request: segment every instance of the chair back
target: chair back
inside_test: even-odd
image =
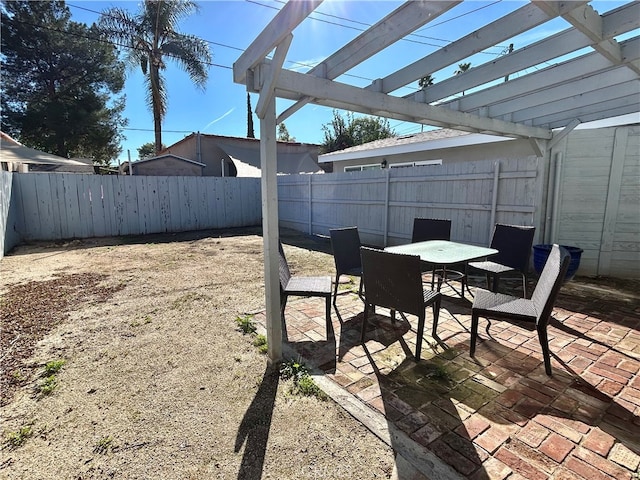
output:
[[[501,224],[497,223],[495,226],[491,243],[491,248],[497,249],[500,252],[490,258],[491,261],[497,263],[510,267],[523,273],[528,272],[535,230],[535,226],[525,226]]]
[[[361,253],[365,299],[367,304],[384,307],[406,313],[417,315],[424,314],[424,297],[419,256],[399,254],[392,253],[365,247],[361,247]]]
[[[278,242],[279,252],[279,271],[280,289],[281,293],[283,292],[291,279],[291,275],[287,260],[284,251],[283,247],[280,241]]]
[[[354,270],[361,269],[361,265],[360,250],[361,244],[357,227],[346,227],[348,228],[329,229],[332,248],[336,269],[340,273]]]
[[[539,278],[532,296],[531,300],[534,304],[538,315],[536,322],[539,328],[542,327],[546,328],[548,322],[562,283],[570,262],[570,254],[568,250],[554,243],[543,270]]]
[[[450,240],[451,230],[451,219],[414,218],[414,221],[412,235],[412,243],[431,240]]]

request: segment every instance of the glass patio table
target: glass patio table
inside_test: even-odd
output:
[[[433,265],[440,266],[443,273],[438,283],[438,290],[443,280],[447,282],[447,267],[457,264],[464,263],[481,258],[485,258],[498,253],[496,249],[467,244],[444,240],[432,240],[395,246],[384,248],[387,252],[420,256],[422,261]],[[454,287],[454,290],[464,298],[464,277],[466,273],[456,272],[460,274],[463,280],[462,285],[462,292],[458,292]]]

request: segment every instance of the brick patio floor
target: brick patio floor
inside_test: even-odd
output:
[[[437,338],[431,338],[431,311],[429,307],[421,360],[415,363],[412,354],[415,349],[417,318],[409,316],[392,323],[387,310],[378,308],[368,327],[365,346],[359,343],[363,304],[354,292],[344,291],[337,298],[339,315],[332,311],[333,332],[326,334],[322,299],[290,299],[286,310],[286,342],[308,365],[318,367],[327,379],[340,388],[342,396],[371,411],[372,418],[381,418],[390,434],[382,436],[397,453],[409,449],[409,460],[420,474],[410,478],[535,479],[640,479],[640,293],[620,291],[593,281],[574,279],[562,288],[549,328],[553,376],[546,376],[537,335],[530,327],[492,320],[488,335],[486,319],[481,319],[475,360],[469,357],[470,295],[464,300],[445,287]],[[265,316],[263,311],[254,317],[264,325]]]

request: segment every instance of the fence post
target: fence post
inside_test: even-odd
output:
[[[498,196],[499,178],[500,172],[500,161],[496,161],[494,164],[493,192],[492,193],[491,219],[490,219],[488,238],[491,239],[496,219],[497,206]]]
[[[389,211],[390,179],[390,168],[387,168],[385,173],[386,177],[385,192],[385,201],[384,222],[384,226],[383,230],[384,232],[383,243],[383,247],[386,247],[388,244],[388,225]]]
[[[313,204],[312,199],[312,176],[314,175],[308,175],[308,234],[311,235],[313,234],[312,227],[313,223],[312,222],[312,208]]]

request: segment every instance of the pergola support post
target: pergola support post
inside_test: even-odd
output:
[[[275,98],[272,96],[264,106],[263,112],[264,116],[260,120],[261,191],[262,203],[262,217],[266,315],[266,324],[269,360],[273,365],[282,359],[282,325],[280,309],[279,262],[278,245],[279,237],[277,165]]]

